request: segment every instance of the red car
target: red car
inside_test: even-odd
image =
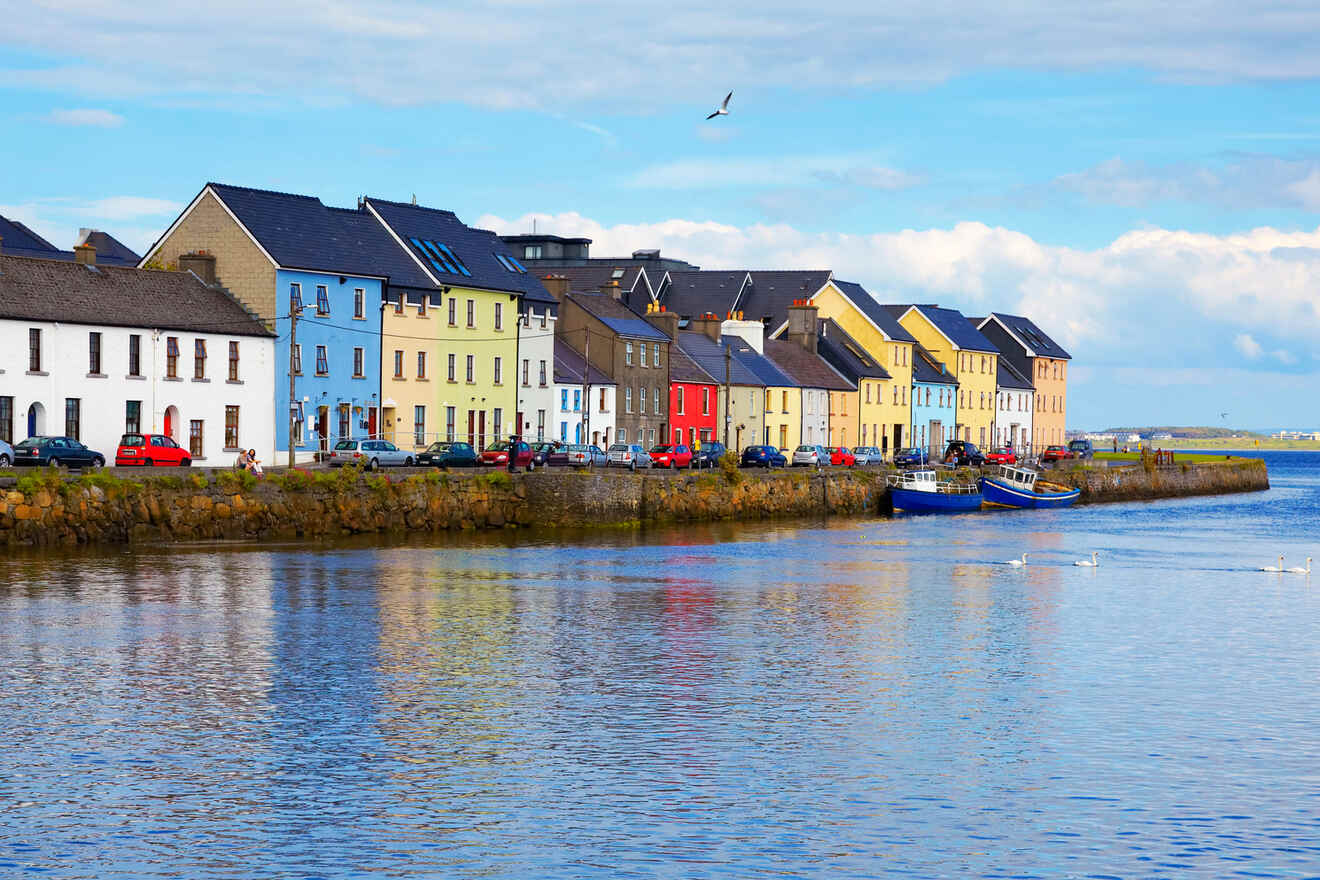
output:
[[[508,441],[498,441],[491,444],[481,452],[480,465],[487,466],[506,467],[508,463],[511,449],[514,457],[514,469],[521,467],[529,471],[534,469],[534,453],[530,445],[516,437]]]
[[[652,466],[656,468],[690,468],[693,456],[691,449],[685,445],[658,445],[649,450],[652,461]]]
[[[1004,448],[995,448],[985,455],[985,460],[987,463],[1000,464],[1017,464],[1017,459],[1016,454],[1012,449]]]
[[[1070,459],[1073,456],[1066,446],[1059,445],[1051,445],[1041,454],[1041,462],[1053,462]]]
[[[827,451],[829,452],[832,466],[846,466],[851,467],[856,465],[856,459],[852,452],[846,447],[829,447]]]
[[[191,455],[189,451],[179,446],[169,437],[164,435],[131,433],[122,435],[115,457],[115,467],[140,466],[181,466],[186,467],[191,465]]]

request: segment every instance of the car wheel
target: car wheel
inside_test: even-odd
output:
[[[536,464],[534,460],[528,462],[526,470],[530,472],[534,471]]]
[[[404,467],[413,467],[414,462],[411,456],[405,458]]]
[[[637,469],[637,465],[635,461],[630,464],[630,470],[635,473]]]
[[[90,463],[90,469],[97,469],[103,467],[105,463],[103,458],[98,456],[93,458]]]
[[[147,458],[144,462],[144,466],[149,467],[153,467],[155,463],[153,459]]]
[[[368,470],[373,471],[378,471],[380,466],[377,458],[372,458],[368,465]]]
[[[9,467],[11,463],[9,457],[3,454],[0,454],[0,467]]]
[[[181,460],[180,465],[182,467],[191,467],[191,461],[188,457]]]

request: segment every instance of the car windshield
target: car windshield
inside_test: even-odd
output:
[[[39,448],[46,442],[48,438],[42,437],[30,437],[17,444],[17,448]]]
[[[798,447],[796,451],[801,452],[811,452],[815,451],[815,447],[808,445],[803,445]]]
[[[451,448],[452,444],[443,442],[435,442],[426,451],[435,453],[440,452],[446,452]]]
[[[992,454],[1003,455],[1010,454],[1009,450],[1005,448],[996,448],[992,450]]]
[[[628,452],[630,447],[624,444],[614,444],[609,447],[609,452]]]
[[[1056,445],[1048,446],[1048,450],[1057,451],[1063,451],[1064,447]]]
[[[650,451],[653,453],[667,453],[672,451],[672,447],[667,445],[655,445]]]
[[[1069,445],[1069,449],[1085,449],[1089,443],[1087,441],[1072,441]]]
[[[485,451],[490,452],[508,451],[510,444],[506,442],[501,441],[490,444]]]
[[[584,445],[577,444],[573,444],[566,447],[566,451],[573,452],[583,452],[587,451],[588,447]]]
[[[905,450],[905,454],[912,455],[921,455],[921,450],[917,448],[909,448]]]
[[[358,441],[348,440],[340,440],[334,447],[335,450],[355,450],[358,446]]]
[[[140,446],[145,444],[145,438],[140,434],[124,434],[121,439],[121,446]]]

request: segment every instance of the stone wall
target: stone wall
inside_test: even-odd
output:
[[[1050,472],[1043,478],[1082,489],[1079,503],[1099,503],[1267,490],[1269,486],[1267,467],[1262,459],[1243,458],[1227,459],[1221,461],[1197,463],[1175,463],[1171,465],[1118,467],[1088,467]]]

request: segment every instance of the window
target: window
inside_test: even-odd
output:
[[[615,441],[622,444],[627,442],[627,431],[623,428],[619,428],[617,432],[617,437]]]
[[[568,389],[561,389],[561,412],[568,412]]]
[[[194,349],[194,380],[202,380],[206,378],[205,370],[206,364],[206,341],[203,339],[196,339]]]
[[[328,288],[324,285],[316,285],[316,314],[319,316],[328,316],[330,313],[330,308],[328,296]]]
[[[475,356],[470,354],[466,356],[466,382],[470,384],[475,382]]]
[[[417,354],[417,379],[426,379],[426,352],[420,350]]]
[[[493,360],[493,378],[494,384],[498,385],[502,384],[502,357],[495,357]]]
[[[359,319],[365,318],[365,292],[363,288],[355,288],[354,293],[354,310],[353,317]]]
[[[502,326],[502,303],[496,302],[494,305],[494,329],[498,331],[503,329]]]
[[[647,359],[647,347],[645,342],[641,342],[639,345],[639,365],[644,368],[648,366]]]
[[[560,421],[560,440],[566,443],[567,439],[567,422]]]
[[[599,397],[598,412],[604,413],[608,411],[607,396],[607,389],[601,388],[599,392]]]
[[[179,355],[178,337],[167,337],[167,378],[178,378],[177,366]]]
[[[102,335],[100,332],[89,332],[89,374],[101,374]]]
[[[301,292],[301,287],[300,283],[294,282],[290,284],[290,307],[291,313],[301,311],[303,307]]]
[[[540,329],[546,329],[548,325],[548,319],[549,307],[547,306],[542,312],[540,318]]]
[[[573,394],[573,406],[572,408],[574,412],[581,412],[581,389],[574,389]]]
[[[422,446],[426,445],[425,421],[425,406],[414,406],[414,445],[418,446]]]
[[[494,408],[492,412],[493,420],[493,441],[499,441],[502,431],[502,408]]]
[[[653,388],[653,410],[654,414],[660,414],[662,410],[662,401],[659,387]]]
[[[80,422],[81,400],[76,398],[66,399],[65,416],[65,435],[74,440],[80,440]]]
[[[633,362],[633,343],[630,341],[625,341],[625,365],[631,366]]]
[[[868,405],[871,403],[871,387],[870,383],[863,383],[865,387],[865,401]]]
[[[189,431],[189,447],[190,455],[194,458],[204,458],[203,445],[203,420],[191,420]]]
[[[452,406],[446,406],[446,441],[453,442],[455,438],[455,425],[456,409]]]
[[[773,411],[772,389],[767,389],[765,393],[765,411],[768,413]]]
[[[231,340],[228,344],[228,382],[239,382],[239,343]]]
[[[239,407],[230,405],[225,407],[225,450],[236,450],[239,446]]]
[[[404,308],[405,296],[401,293],[399,293],[394,301],[394,312],[397,316],[403,314]]]
[[[537,438],[538,442],[544,441],[545,437],[545,433],[546,411],[543,409],[538,409],[537,414]]]
[[[404,352],[401,350],[394,350],[394,362],[393,374],[394,378],[401,379],[403,375]],[[450,378],[452,379],[452,374]]]
[[[428,298],[428,294],[422,294],[418,301],[418,317],[425,317],[427,313]]]
[[[710,415],[710,389],[706,387],[703,387],[702,392],[702,415],[706,416]]]
[[[129,350],[128,375],[135,377],[141,376],[141,363],[140,359],[141,341],[141,336],[137,334],[133,334],[129,336]]]
[[[447,359],[447,380],[450,382],[456,382],[456,355],[453,353],[449,353]]]
[[[457,298],[451,297],[448,301],[448,324],[451,326],[456,326],[456,308]]]
[[[14,398],[10,396],[0,396],[0,441],[13,444],[13,424]]]
[[[661,367],[661,349],[659,343],[653,345],[653,366],[657,368]]]
[[[678,385],[675,389],[675,407],[678,415],[685,415],[684,398],[684,386]]]
[[[316,375],[321,376],[328,376],[328,358],[326,346],[318,345],[316,348]]]
[[[630,386],[625,389],[625,413],[631,414],[633,411],[633,388]]]
[[[644,414],[646,412],[647,400],[647,389],[643,386],[639,388],[640,398],[640,412]]]
[[[544,388],[547,384],[547,363],[544,359],[539,362],[539,385]]]
[[[789,393],[786,389],[781,392],[782,397],[781,402],[781,411],[787,413],[789,410]]]
[[[529,359],[523,359],[522,366],[522,384],[525,386],[529,385],[530,367],[530,363]]]
[[[542,256],[542,246],[538,245],[524,245],[524,259],[540,259]]]
[[[342,438],[351,438],[350,404],[345,403],[340,403],[338,409],[338,436]]]
[[[295,375],[302,375],[301,348],[301,344],[293,346],[292,357],[292,367]]]
[[[467,314],[467,328],[475,328],[475,301],[471,299],[466,300]]]
[[[364,378],[364,348],[355,346],[353,358],[353,378]]]

